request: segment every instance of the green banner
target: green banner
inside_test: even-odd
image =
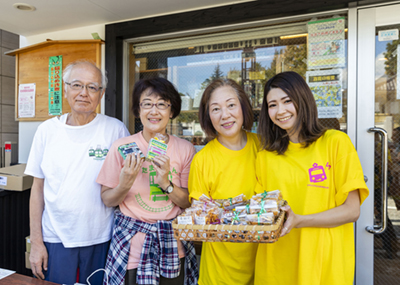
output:
[[[49,57],[49,102],[49,115],[62,115],[62,55],[56,56]]]

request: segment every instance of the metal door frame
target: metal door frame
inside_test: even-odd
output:
[[[375,121],[375,41],[376,27],[400,23],[400,4],[394,4],[390,5],[361,9],[356,10],[357,39],[356,50],[357,69],[354,75],[349,67],[349,82],[351,81],[351,77],[356,76],[356,109],[349,109],[349,113],[353,110],[357,110],[356,115],[356,130],[355,145],[357,149],[363,169],[364,175],[368,177],[367,185],[370,190],[370,194],[361,207],[361,212],[360,217],[355,226],[356,248],[356,257],[355,284],[360,285],[372,285],[374,281],[374,236],[364,229],[368,226],[373,226],[374,216],[374,203],[373,199],[374,183],[374,133],[369,133],[368,129],[374,127]],[[349,60],[350,58],[350,52],[355,51],[349,49]],[[354,15],[352,19],[354,22]]]

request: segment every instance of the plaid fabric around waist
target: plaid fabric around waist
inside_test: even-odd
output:
[[[143,222],[124,215],[118,210],[115,211],[113,233],[105,269],[107,273],[104,277],[103,284],[120,285],[124,283],[130,248],[130,242],[133,236],[138,232],[144,233],[146,235],[137,271],[137,278],[136,282],[139,284],[159,285],[160,275],[166,278],[174,278],[178,277],[181,267],[177,247],[177,242],[174,237],[171,221],[166,221],[160,220],[153,224]],[[186,263],[185,285],[193,285],[197,284],[198,274],[198,267],[193,243],[182,241],[186,252],[185,264]]]

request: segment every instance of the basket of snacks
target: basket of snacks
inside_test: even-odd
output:
[[[193,199],[191,207],[187,208],[183,213],[173,220],[172,225],[174,231],[174,235],[177,240],[215,242],[243,242],[266,243],[272,243],[277,241],[284,223],[285,211],[279,209],[286,204],[279,190],[257,194],[247,200],[243,194],[236,197],[224,200],[214,200],[203,194],[197,201]]]

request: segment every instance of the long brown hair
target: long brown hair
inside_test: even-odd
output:
[[[291,99],[295,107],[297,114],[297,120],[295,123],[293,132],[299,133],[299,139],[302,144],[307,147],[314,142],[325,133],[326,129],[321,126],[318,120],[318,112],[316,103],[312,93],[307,84],[301,76],[295,72],[290,71],[277,74],[266,83],[264,90],[264,96],[260,115],[258,132],[261,143],[263,149],[270,151],[275,151],[279,154],[284,154],[288,148],[289,142],[289,136],[286,131],[275,125],[269,117],[268,110],[267,96],[271,89],[278,88],[285,92]]]

